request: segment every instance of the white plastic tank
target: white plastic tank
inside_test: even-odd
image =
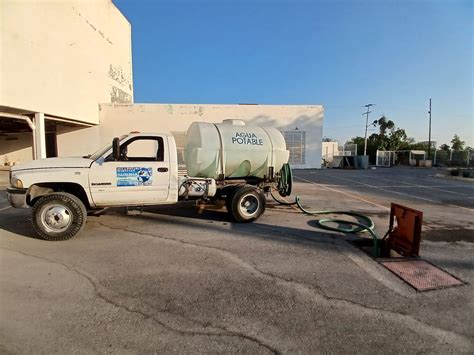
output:
[[[221,123],[213,123],[195,122],[188,128],[185,149],[185,159],[188,175],[196,177],[205,177],[217,179],[222,178],[242,178],[251,176],[261,178],[268,176],[271,166],[276,174],[288,161],[289,155],[283,135],[275,128],[265,128],[258,126],[247,126],[243,120],[225,120]]]

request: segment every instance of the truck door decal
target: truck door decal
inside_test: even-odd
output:
[[[153,177],[153,169],[150,167],[117,167],[116,170],[117,183],[117,187],[129,186],[148,186],[152,185]]]

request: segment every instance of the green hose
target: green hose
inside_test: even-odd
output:
[[[277,188],[279,193],[282,197],[290,196],[292,191],[293,178],[291,169],[288,163],[287,163],[285,164],[284,164],[281,170],[280,169],[278,184]]]
[[[320,228],[332,231],[355,234],[367,231],[372,236],[374,243],[374,256],[379,257],[378,237],[374,231],[375,225],[371,218],[365,215],[356,212],[348,211],[334,211],[328,210],[314,211],[310,211],[304,208],[301,204],[299,196],[296,196],[294,202],[288,202],[279,200],[271,193],[272,198],[277,202],[283,205],[297,205],[302,212],[309,215],[343,214],[358,218],[359,218],[365,222],[363,223],[338,219],[333,219],[329,218],[325,219],[320,219],[316,221],[317,224]],[[285,164],[280,173],[281,174],[277,189],[281,196],[284,197],[291,195],[292,183],[292,173],[289,164]],[[332,227],[326,224],[335,223],[350,225],[354,226],[355,228]],[[284,186],[290,182],[290,186]],[[284,195],[280,192],[282,191],[286,194]]]

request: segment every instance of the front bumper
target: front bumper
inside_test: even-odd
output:
[[[26,202],[26,197],[27,189],[22,189],[9,187],[8,189],[7,187],[7,198],[12,207],[19,208],[27,208],[29,207]]]

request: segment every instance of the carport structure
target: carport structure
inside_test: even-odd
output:
[[[69,119],[47,115],[45,113],[28,111],[2,106],[0,106],[0,136],[4,142],[0,148],[0,155],[8,156],[10,152],[17,151],[21,149],[31,150],[33,159],[38,159],[57,156],[57,133],[61,131],[78,129],[92,126],[92,124],[76,121]]]

